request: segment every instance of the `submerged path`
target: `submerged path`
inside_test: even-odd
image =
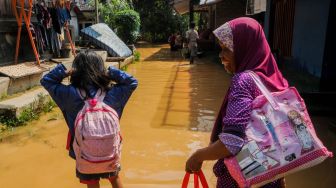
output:
[[[187,61],[182,58],[179,52],[170,52],[168,45],[159,45],[141,44],[138,48],[141,54],[141,61],[129,66],[127,71],[138,79],[139,85],[125,108],[121,121],[121,126],[123,137],[122,165],[121,176],[126,188],[179,188],[184,174],[185,161],[192,152],[198,148],[208,145],[211,129],[229,83],[229,77],[225,72],[222,65],[214,61],[210,56],[197,59],[195,65],[189,65]],[[79,183],[75,175],[75,162],[67,156],[65,148],[67,133],[67,126],[58,108],[26,126],[18,128],[0,142],[0,188],[65,188],[86,187]],[[289,188],[331,188],[336,186],[336,161],[335,157],[317,166],[287,177],[286,181]],[[316,129],[319,136],[328,148],[336,154],[336,130],[332,124],[336,123],[335,118],[312,117]],[[213,162],[205,162],[202,166],[211,187],[215,187],[215,178],[211,171]],[[102,188],[110,187],[107,181],[101,181]]]
[[[126,187],[142,188],[163,188],[180,187],[184,172],[185,161],[193,151],[208,144],[212,126],[229,82],[229,78],[220,64],[212,62],[210,58],[203,58],[198,60],[195,65],[189,65],[187,60],[184,60],[179,52],[170,52],[168,45],[156,45],[142,44],[138,48],[141,54],[141,61],[130,65],[126,71],[138,78],[139,85],[125,108],[121,121],[121,127],[124,140],[123,145],[121,178]],[[75,176],[75,162],[68,157],[65,148],[67,132],[67,127],[58,108],[51,113],[47,114],[25,127],[18,128],[13,136],[5,138],[0,144],[0,177],[1,187],[8,188],[20,188],[24,187],[31,188],[60,187],[65,188],[82,187]],[[210,182],[214,182],[215,178],[211,172],[213,163],[207,161],[204,165],[204,170]],[[107,181],[101,181],[101,187],[109,187]]]

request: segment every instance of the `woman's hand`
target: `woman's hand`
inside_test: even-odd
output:
[[[198,150],[190,156],[186,163],[185,171],[191,173],[199,171],[201,169],[203,161],[208,160],[215,160],[224,158],[232,156],[223,143],[219,140],[218,140],[213,143],[209,145],[210,146]]]
[[[197,151],[190,156],[186,163],[185,170],[186,172],[190,173],[197,172],[201,169],[203,161],[203,160],[200,159],[200,152],[199,150]]]

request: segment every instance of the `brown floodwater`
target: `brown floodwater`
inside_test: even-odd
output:
[[[209,141],[209,134],[229,82],[229,77],[220,64],[212,62],[209,58],[200,59],[195,65],[189,65],[188,61],[184,60],[178,52],[170,52],[168,45],[141,45],[138,49],[141,54],[141,62],[130,65],[127,71],[138,79],[139,86],[130,99],[123,113],[121,121],[121,127],[124,140],[123,144],[121,177],[126,187],[142,188],[161,188],[180,187],[184,172],[185,161],[192,152],[198,148],[206,146]],[[52,113],[47,114],[25,127],[20,128],[9,134],[13,135],[4,138],[0,144],[0,188],[44,188],[63,187],[61,188],[85,187],[79,183],[75,175],[75,165],[73,160],[68,157],[65,148],[67,132],[67,128],[59,110],[55,109]],[[205,162],[203,168],[210,183],[214,184],[215,178],[211,173],[213,162]],[[107,181],[101,181],[102,187],[110,187]]]
[[[130,99],[124,111],[121,121],[121,127],[124,140],[123,144],[121,177],[126,188],[179,188],[183,177],[185,161],[192,152],[198,148],[208,145],[211,129],[229,83],[230,78],[225,72],[220,64],[216,63],[213,58],[202,58],[196,61],[196,65],[189,65],[178,52],[170,52],[167,45],[156,45],[142,44],[138,49],[141,54],[141,62],[129,66],[127,71],[138,79],[139,86]],[[52,113],[47,114],[26,126],[7,133],[8,136],[3,136],[0,143],[0,188],[65,188],[86,187],[79,183],[75,175],[75,163],[67,154],[65,148],[67,133],[67,128],[59,109],[55,109]],[[333,157],[322,164],[304,171],[297,173],[286,178],[288,188],[327,188],[335,187],[336,181],[336,161]],[[336,123],[335,119],[320,117],[312,117],[318,134],[327,147],[336,153]],[[204,162],[203,169],[211,187],[215,187],[215,177],[212,173],[213,162]],[[107,181],[101,181],[102,188],[110,187]]]

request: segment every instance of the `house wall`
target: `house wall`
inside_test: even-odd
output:
[[[72,30],[73,28],[72,35],[75,35],[71,37],[73,38],[71,39],[75,40],[78,40],[79,38],[79,28],[77,15],[72,9],[71,11],[71,18],[70,22],[71,28]]]
[[[230,20],[238,17],[245,16],[246,8],[246,0],[225,0],[221,2],[214,5],[216,9],[215,18],[215,27],[214,29],[220,26],[226,22]]]
[[[328,20],[330,0],[296,0],[295,10],[294,25],[293,39],[292,48],[292,54],[295,61],[302,68],[306,70],[311,74],[320,78],[321,74],[325,43],[327,26]]]

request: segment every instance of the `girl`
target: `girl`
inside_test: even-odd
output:
[[[86,103],[85,99],[93,99],[97,95],[104,93],[105,95],[102,100],[102,103],[106,104],[112,111],[117,113],[116,117],[121,117],[125,105],[132,93],[136,88],[138,83],[136,79],[124,72],[111,67],[106,70],[102,58],[92,51],[86,51],[78,54],[74,60],[71,70],[67,70],[64,65],[60,64],[58,65],[41,79],[42,86],[48,91],[50,95],[60,108],[64,116],[69,129],[68,142],[67,147],[69,150],[69,155],[75,159],[76,157],[73,146],[75,135],[75,121],[79,112],[80,112]],[[91,174],[83,173],[76,169],[76,174],[81,183],[87,184],[87,188],[99,188],[99,182],[100,178],[104,178],[109,179],[113,188],[119,188],[123,186],[118,175],[121,166],[117,166],[116,170],[102,173],[97,173]],[[70,75],[70,85],[62,85],[62,80]],[[111,87],[111,81],[117,83]],[[92,163],[93,167],[99,163]],[[94,119],[99,119],[99,117],[94,117]]]
[[[202,162],[206,160],[218,160],[214,167],[214,172],[217,177],[217,188],[234,188],[238,186],[227,170],[225,165],[223,159],[237,154],[241,150],[244,143],[245,133],[245,128],[249,120],[252,109],[252,101],[261,93],[248,72],[243,72],[248,70],[253,71],[259,76],[267,87],[272,91],[280,91],[288,88],[288,83],[283,77],[278,68],[262,29],[258,22],[250,18],[238,18],[224,24],[214,31],[215,36],[218,38],[222,51],[220,55],[221,60],[227,72],[234,74],[230,86],[219,113],[211,135],[211,144],[207,147],[197,151],[186,161],[186,172],[195,172],[201,169]],[[282,179],[265,185],[264,187],[283,187],[284,184]]]

